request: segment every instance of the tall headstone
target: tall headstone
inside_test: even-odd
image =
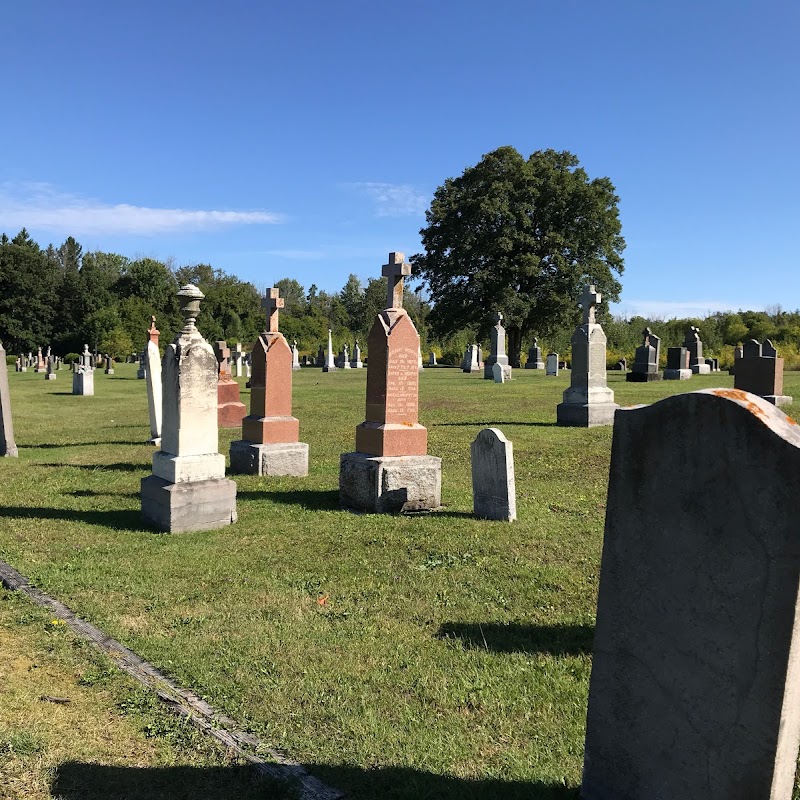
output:
[[[28,362],[28,358],[24,354],[20,354],[19,360],[20,362],[20,367],[19,371],[23,372],[27,372]]]
[[[243,352],[241,343],[237,341],[233,352],[232,373],[233,377],[240,378],[244,376],[243,361]]]
[[[689,358],[690,368],[693,374],[709,374],[712,369],[707,365],[703,356],[703,344],[700,338],[699,329],[695,326],[690,326],[686,333],[684,345],[689,353]]]
[[[301,368],[299,357],[299,353],[296,340],[294,340],[291,347],[292,357],[292,370],[300,370]]]
[[[693,373],[689,366],[690,354],[686,347],[670,347],[667,351],[667,365],[663,375],[664,380],[687,380],[691,378]]]
[[[34,370],[37,373],[45,371],[46,366],[42,352],[42,347],[38,347],[36,362]]]
[[[146,375],[146,370],[145,366],[146,358],[146,346],[138,355],[137,362],[139,366],[138,367],[136,378],[139,379],[145,379]],[[149,330],[148,335],[149,337]]]
[[[800,485],[800,427],[763,399],[734,390],[711,389],[672,396],[653,405],[619,411],[614,428],[590,688],[581,797],[585,800],[677,798],[684,800],[789,800],[792,794],[800,737],[798,685],[800,678],[800,532],[796,516]]]
[[[462,367],[462,370],[467,373],[476,373],[481,371],[479,356],[479,349],[477,344],[468,345],[464,360]]]
[[[215,344],[214,348],[218,363],[218,426],[225,428],[237,428],[248,411],[241,401],[239,385],[233,378],[230,371],[230,351],[225,340],[218,340]]]
[[[471,462],[474,508],[474,515],[480,518],[513,522],[516,518],[516,498],[513,453],[513,444],[497,428],[487,428],[482,430],[471,444]]]
[[[353,357],[350,363],[351,367],[357,369],[363,369],[363,364],[361,350],[357,339],[354,344]]]
[[[105,366],[104,373],[107,375],[114,375],[114,363],[113,359],[110,355],[106,355],[105,360]]]
[[[73,379],[72,394],[90,396],[94,395],[94,369],[92,365],[92,356],[88,349],[88,344],[84,344],[84,352],[80,355],[76,366],[73,372]]]
[[[285,307],[278,288],[270,288],[261,305],[267,310],[265,330],[252,347],[251,407],[249,415],[242,420],[242,440],[232,442],[230,448],[231,472],[239,474],[303,477],[308,474],[308,445],[299,441],[299,421],[292,416],[292,388],[293,350],[279,330],[279,309]]]
[[[615,411],[620,407],[614,402],[614,392],[607,387],[606,370],[606,337],[601,326],[595,321],[595,308],[602,296],[595,290],[594,284],[584,288],[579,301],[583,309],[583,322],[576,329],[572,337],[571,383],[569,388],[564,391],[562,403],[557,406],[557,424],[567,426],[590,427],[613,424]]]
[[[411,273],[411,265],[405,262],[403,253],[391,253],[381,272],[388,280],[387,308],[378,314],[369,334],[365,421],[356,428],[356,452],[342,454],[340,461],[340,501],[343,507],[369,511],[391,513],[432,510],[441,504],[441,459],[427,455],[427,431],[418,421],[418,365],[419,337],[411,319],[403,308],[403,279]]]
[[[342,349],[341,362],[341,368],[346,369],[351,369],[349,347],[345,342]]]
[[[141,481],[142,515],[146,522],[162,530],[172,532],[214,529],[236,522],[236,483],[225,478],[225,457],[218,452],[217,393],[218,362],[213,349],[205,340],[194,325],[203,295],[197,287],[188,283],[178,293],[185,324],[175,340],[167,346],[162,365],[163,389],[163,424],[161,450],[153,455],[153,474]]]
[[[484,379],[493,380],[494,378],[493,367],[495,363],[500,364],[503,370],[504,376],[504,381],[510,379],[511,375],[511,369],[506,351],[506,344],[505,329],[502,324],[503,316],[499,311],[494,314],[495,325],[490,329],[490,354],[484,364]]]
[[[322,371],[325,373],[335,371],[337,370],[332,342],[332,331],[329,327],[328,334],[327,353],[325,357],[325,360]]]
[[[435,353],[432,349],[429,353],[429,366],[433,367],[434,366],[438,366],[437,362],[437,358]]]
[[[631,382],[645,382],[658,381],[662,378],[659,368],[660,349],[661,339],[647,326],[643,332],[643,343],[635,350],[635,357],[631,372],[626,375],[626,381]]]
[[[18,450],[14,438],[6,357],[6,352],[0,342],[0,457],[18,457]]]
[[[783,394],[784,368],[784,360],[777,356],[777,352],[769,339],[762,346],[757,340],[750,340],[744,344],[742,357],[737,363],[734,378],[734,389],[745,391],[758,395],[774,405],[780,406],[789,404],[793,402],[793,398]]]
[[[735,374],[735,370],[739,360],[743,357],[743,345],[739,344],[734,349],[734,357],[733,366],[729,370],[729,374]]]
[[[560,367],[559,354],[557,353],[550,353],[547,355],[546,366],[546,376],[558,376]]]
[[[53,355],[49,354],[47,358],[46,365],[46,371],[45,375],[46,379],[51,381],[58,379],[55,370],[55,360]]]
[[[150,436],[149,443],[161,447],[161,436],[163,405],[162,380],[162,365],[159,348],[159,339],[160,333],[155,324],[155,316],[151,316],[151,323],[148,333],[148,341],[145,351],[146,356],[145,363],[150,429]]]
[[[534,336],[533,344],[529,349],[525,369],[544,369],[545,365],[542,354],[542,350],[538,343],[538,339]]]
[[[320,367],[324,367],[326,362],[325,348],[320,344],[316,358],[315,366]]]
[[[422,358],[421,344],[418,350],[418,371],[423,371],[424,369],[423,356]]]

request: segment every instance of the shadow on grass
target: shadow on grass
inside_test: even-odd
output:
[[[59,463],[50,463],[43,462],[36,466],[63,468],[73,468],[99,472],[107,470],[112,471],[122,471],[127,472],[146,471],[150,469],[150,464],[146,463],[137,464],[128,462],[108,464],[81,464]]]
[[[266,489],[262,491],[237,491],[237,498],[247,500],[267,500],[280,504],[301,506],[305,510],[340,510],[338,489],[334,490],[311,490],[277,491]]]
[[[545,653],[553,655],[576,655],[591,654],[595,627],[586,624],[534,625],[514,623],[442,623],[437,635],[441,639],[459,639],[465,648],[486,650],[499,653]]]
[[[429,423],[428,428],[439,427],[497,427],[501,426],[548,427],[554,427],[558,424],[555,421],[551,422],[510,421],[477,421],[473,422],[459,422]]]
[[[22,519],[51,519],[72,522],[83,522],[91,524],[105,526],[114,530],[129,531],[140,531],[146,529],[146,525],[143,521],[139,510],[88,510],[80,511],[76,510],[38,507],[28,507],[0,506],[0,518],[4,517]]]
[[[65,762],[58,767],[51,788],[51,795],[66,800],[144,800],[174,800],[179,798],[211,797],[221,800],[289,800],[298,797],[291,784],[261,779],[250,766],[202,767],[181,766],[144,768],[108,766],[77,762]],[[467,780],[399,767],[368,769],[334,765],[314,765],[309,768],[315,776],[353,798],[391,800],[577,800],[579,790],[540,782],[505,781],[497,779]]]
[[[78,497],[140,497],[140,492],[104,492],[87,489],[85,490],[78,490],[65,492],[61,493],[67,496]]]
[[[114,441],[106,440],[99,440],[90,442],[66,442],[61,444],[55,443],[48,443],[24,445],[17,445],[29,449],[57,449],[71,447],[85,447],[103,445],[138,445],[145,444],[145,441],[118,440]]]

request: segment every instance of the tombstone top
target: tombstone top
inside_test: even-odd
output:
[[[502,312],[498,311],[492,316],[497,327],[502,326],[503,315]]]
[[[261,306],[267,310],[267,331],[271,333],[277,333],[279,329],[279,309],[285,308],[285,300],[280,297],[280,289],[274,287],[269,289],[262,301]]]
[[[382,275],[388,279],[387,300],[387,308],[403,308],[403,287],[404,277],[411,275],[412,265],[404,261],[405,257],[403,253],[399,252],[389,253],[388,263],[382,266]]]
[[[583,310],[583,324],[593,324],[596,322],[595,313],[595,306],[601,302],[602,295],[596,291],[595,285],[589,285],[584,288],[579,300]]]
[[[195,321],[200,308],[200,301],[206,296],[194,285],[190,283],[180,288],[177,295],[181,303],[181,312],[184,317],[184,327],[181,332],[183,334],[189,334],[196,330]]]
[[[700,341],[699,328],[695,326],[691,326],[686,330],[685,342],[685,346],[689,347],[692,343]]]
[[[770,358],[777,358],[777,351],[770,339],[766,339],[764,344],[762,348],[762,356]]]

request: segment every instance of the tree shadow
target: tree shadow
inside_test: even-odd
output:
[[[281,504],[301,506],[304,510],[341,510],[339,502],[339,490],[313,490],[305,489],[290,491],[278,491],[266,489],[262,491],[237,491],[237,498],[245,500],[266,500]]]
[[[205,767],[180,766],[164,767],[121,767],[66,761],[58,767],[51,788],[51,795],[66,800],[177,800],[211,797],[220,800],[293,800],[297,798],[296,786],[291,782],[261,778],[251,766]],[[357,800],[507,800],[577,800],[579,789],[537,781],[529,782],[494,779],[463,779],[402,767],[367,769],[343,765],[307,765],[314,776],[341,791],[339,797]],[[335,791],[329,797],[336,797]]]
[[[502,421],[477,421],[473,422],[455,422],[433,423],[428,424],[428,428],[439,427],[479,427],[483,428],[488,427],[510,426],[527,427],[553,427],[557,425],[556,421],[550,422]]]
[[[71,447],[83,447],[103,445],[139,445],[146,444],[146,441],[116,440],[99,440],[90,442],[66,442],[61,444],[53,443],[48,443],[25,445],[17,445],[28,449],[57,449]]]
[[[140,531],[147,530],[147,526],[143,519],[139,510],[122,509],[118,510],[78,510],[37,507],[0,506],[0,518],[5,517],[23,519],[51,519],[72,522],[81,522],[108,527],[115,530],[126,531]]]
[[[66,496],[79,497],[138,497],[140,496],[139,492],[107,492],[97,491],[89,489],[79,490],[64,492],[61,493]]]
[[[142,472],[150,469],[151,464],[145,463],[141,463],[137,464],[129,462],[122,463],[102,464],[87,464],[53,463],[41,463],[36,466],[60,468],[73,468],[90,471],[100,472],[105,471]]]
[[[479,519],[474,513],[466,511],[444,510],[436,510],[430,513],[430,518],[443,517],[469,519]]]
[[[536,625],[515,623],[467,623],[449,622],[441,625],[437,634],[438,639],[459,639],[465,648],[485,650],[500,653],[544,653],[554,655],[583,655],[592,653],[594,630],[594,625],[579,624]]]

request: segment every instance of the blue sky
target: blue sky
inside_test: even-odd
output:
[[[241,2],[31,0],[4,5],[0,70],[4,116],[0,127],[0,230],[12,235],[25,225],[40,244],[59,243],[70,233],[88,250],[99,249],[184,263],[206,262],[265,287],[285,276],[335,292],[353,271],[363,280],[378,275],[390,249],[412,254],[420,249],[419,231],[435,188],[500,145],[512,145],[525,155],[542,148],[571,150],[591,176],[609,176],[617,189],[627,250],[620,312],[683,316],[728,308],[799,307],[800,159],[800,5],[795,2],[558,0],[461,0]]]

